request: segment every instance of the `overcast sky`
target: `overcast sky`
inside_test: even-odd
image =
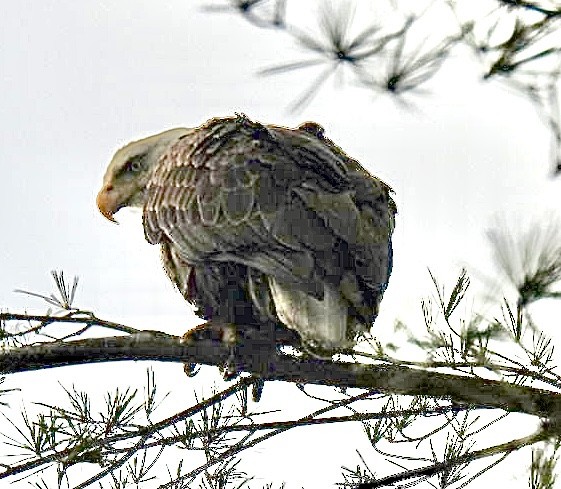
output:
[[[286,108],[317,75],[317,69],[263,79],[254,75],[260,69],[280,62],[306,58],[284,34],[255,28],[238,16],[200,11],[205,2],[181,0],[159,2],[144,0],[20,0],[0,2],[0,153],[2,228],[0,263],[0,306],[11,311],[44,311],[42,303],[12,291],[17,288],[46,293],[52,289],[50,270],[64,270],[68,277],[81,276],[76,304],[103,317],[135,326],[180,334],[198,321],[162,271],[157,248],[144,241],[140,214],[125,209],[118,214],[119,227],[102,218],[94,204],[105,169],[114,151],[127,142],[176,126],[195,127],[209,118],[241,112],[261,122],[294,126],[307,119],[322,123],[328,136],[394,189],[398,210],[394,242],[394,270],[375,329],[390,335],[395,318],[420,321],[420,298],[431,292],[427,266],[443,281],[451,285],[463,263],[486,269],[488,257],[483,232],[497,213],[519,219],[560,207],[560,182],[549,178],[549,134],[532,105],[501,87],[481,82],[479,67],[464,60],[453,61],[430,86],[433,95],[412,99],[417,110],[408,111],[391,100],[348,84],[329,81],[309,106],[298,114],[288,114]],[[286,489],[296,488],[319,476],[333,484],[342,464],[356,466],[359,462],[350,443],[344,461],[332,452],[344,441],[320,437],[337,429],[304,429],[272,442],[283,451],[282,467],[275,467],[264,446],[252,454],[255,465],[244,467],[264,480],[293,482]],[[24,388],[23,397],[36,400],[41,387],[55,389],[57,379],[66,384],[89,379],[85,387],[120,385],[142,381],[146,364],[128,367],[121,363],[15,375],[9,385]],[[176,401],[190,402],[194,384],[200,393],[220,376],[215,368],[188,382],[179,365],[159,365],[155,373],[166,378]],[[297,404],[307,402],[293,385],[278,385],[266,389],[263,410],[274,405],[271,401],[293,396]],[[294,22],[309,26],[306,14],[289,10]],[[322,468],[305,464],[312,451]],[[517,469],[518,482],[523,488],[526,474]],[[510,485],[510,471],[499,473]]]

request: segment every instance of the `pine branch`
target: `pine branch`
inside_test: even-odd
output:
[[[0,323],[7,321],[37,321],[41,323],[37,326],[19,333],[10,334],[3,332],[4,336],[20,336],[29,332],[34,332],[52,323],[65,323],[82,324],[86,326],[97,326],[132,334],[140,332],[135,328],[118,323],[101,319],[97,317],[90,311],[74,310],[62,316],[25,314],[11,313],[0,313]],[[31,295],[39,295],[37,294],[31,294],[26,292]]]
[[[133,437],[139,437],[143,442],[147,440],[156,433],[183,420],[187,419],[222,401],[250,385],[252,381],[252,377],[246,377],[241,379],[235,384],[224,390],[184,410],[158,422],[150,424],[148,428],[140,430],[132,435],[126,434],[122,434],[114,436],[108,436],[97,442],[92,440],[88,447],[88,453],[97,453],[98,450],[105,445]],[[37,459],[11,466],[0,472],[0,479],[4,479],[19,474],[40,468],[49,463],[72,458],[72,449],[64,449],[51,454],[43,455]],[[134,446],[134,451],[130,449],[127,452],[128,458],[134,454],[136,450],[142,448],[142,444],[138,442]],[[113,470],[118,466],[112,463],[110,469]],[[99,473],[95,476],[96,480],[101,478]],[[122,463],[126,461],[123,456]]]
[[[492,456],[508,454],[525,446],[531,445],[548,439],[551,435],[546,428],[526,437],[525,437],[483,449],[466,453],[455,458],[451,459],[425,467],[405,471],[401,473],[379,479],[372,482],[364,483],[358,485],[357,489],[373,489],[390,486],[402,481],[414,478],[425,478],[450,470],[454,467],[467,464],[476,460]]]
[[[561,10],[555,10],[547,9],[535,3],[529,1],[521,0],[498,0],[499,3],[503,5],[508,7],[512,7],[524,9],[542,14],[548,18],[551,18],[561,16]]]
[[[250,372],[265,380],[272,380],[375,389],[405,395],[419,395],[446,398],[460,404],[471,404],[555,419],[561,411],[561,394],[550,391],[496,381],[441,373],[395,365],[371,365],[305,358],[296,358],[277,352],[274,348],[248,343],[237,346],[235,366],[238,372]],[[67,365],[124,360],[150,360],[194,363],[221,366],[227,361],[231,353],[230,348],[222,343],[206,339],[193,341],[186,345],[179,337],[154,331],[144,331],[135,335],[116,337],[97,338],[63,342],[54,342],[16,348],[6,349],[0,353],[0,373],[12,373]]]

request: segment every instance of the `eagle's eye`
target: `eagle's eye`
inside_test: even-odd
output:
[[[136,173],[142,170],[142,161],[144,157],[144,155],[137,155],[128,159],[124,167],[124,172],[129,172]]]

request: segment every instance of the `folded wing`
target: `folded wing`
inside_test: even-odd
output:
[[[310,122],[296,129],[260,125],[240,115],[232,118],[214,119],[182,138],[161,159],[148,185],[144,216],[145,233],[149,242],[162,244],[164,263],[169,275],[187,299],[204,306],[214,297],[213,302],[246,301],[244,313],[279,321],[298,331],[307,342],[328,348],[339,348],[350,345],[357,332],[368,329],[375,318],[391,271],[391,239],[395,209],[388,186],[371,175],[324,136],[320,127]],[[206,317],[217,313],[221,307],[209,308]],[[223,290],[239,289],[227,296]]]

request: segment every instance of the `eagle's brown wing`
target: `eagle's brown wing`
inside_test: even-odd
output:
[[[384,183],[368,174],[357,162],[349,158],[336,146],[323,136],[317,125],[307,124],[298,129],[264,126],[240,116],[232,118],[213,119],[176,143],[160,161],[148,185],[144,216],[145,235],[149,242],[162,244],[166,269],[185,296],[189,298],[188,288],[195,285],[193,274],[233,274],[245,283],[246,297],[237,300],[249,300],[267,315],[274,315],[269,277],[281,284],[320,299],[324,297],[326,283],[339,291],[348,303],[350,312],[363,323],[368,323],[376,316],[378,303],[388,280],[391,264],[391,237],[395,208],[389,195],[390,189]]]

